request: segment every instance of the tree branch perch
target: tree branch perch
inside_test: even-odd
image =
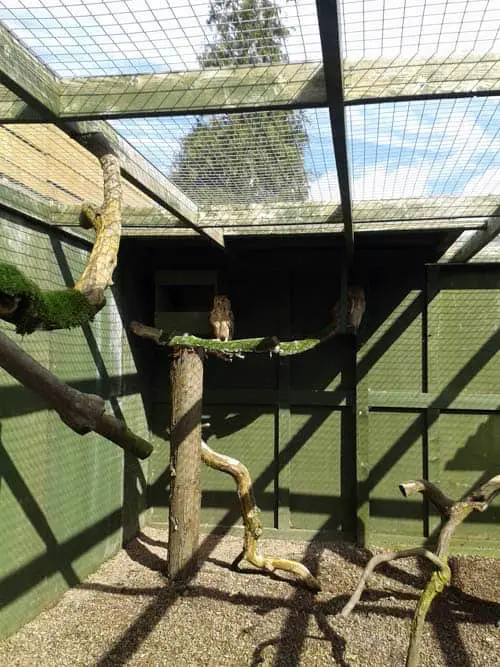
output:
[[[500,492],[500,475],[497,475],[472,492],[462,501],[454,501],[446,496],[437,486],[425,480],[413,480],[400,484],[399,488],[405,497],[419,492],[430,500],[441,513],[442,521],[435,553],[423,548],[418,548],[379,554],[372,557],[366,566],[355,591],[341,612],[342,616],[347,617],[359,601],[369,576],[376,566],[382,563],[409,556],[422,556],[431,561],[438,568],[432,574],[418,601],[412,621],[406,667],[418,667],[419,661],[421,641],[426,616],[434,598],[451,582],[451,572],[448,561],[450,542],[454,532],[473,510],[484,511]]]
[[[209,467],[231,475],[236,483],[241,512],[244,525],[244,544],[243,549],[233,563],[234,569],[244,559],[256,567],[269,572],[280,570],[293,573],[306,587],[313,591],[319,591],[321,588],[319,583],[306,567],[301,563],[291,560],[271,557],[262,555],[258,545],[258,541],[263,531],[259,516],[259,511],[254,498],[251,478],[247,468],[239,461],[231,457],[216,452],[212,449],[202,439],[201,448],[202,461]]]
[[[130,431],[123,421],[105,413],[105,402],[101,397],[80,392],[60,380],[21,348],[4,333],[0,330],[0,366],[25,386],[35,392],[57,412],[63,422],[80,435],[93,431],[103,436],[127,451],[142,459],[147,458],[152,452],[152,444]]]
[[[42,291],[35,282],[29,279],[15,266],[5,263],[0,263],[0,318],[15,324],[17,333],[24,334],[32,333],[38,329],[53,330],[80,326],[92,320],[95,315],[105,304],[105,291],[112,283],[112,274],[116,265],[121,233],[121,206],[122,198],[119,161],[107,139],[100,133],[92,133],[86,136],[87,147],[100,161],[103,174],[104,203],[99,210],[89,204],[83,204],[80,223],[85,227],[94,227],[96,234],[94,245],[83,273],[72,289]]]

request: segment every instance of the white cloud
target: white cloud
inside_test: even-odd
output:
[[[489,195],[500,196],[500,166],[498,167],[490,167],[482,174],[474,177],[468,182],[463,192],[464,196],[485,196]]]
[[[407,197],[423,197],[428,195],[428,179],[433,162],[422,162],[418,165],[409,167],[402,167],[388,172],[385,161],[365,169],[361,175],[352,179],[352,185],[351,189],[353,201],[392,199],[399,199]],[[340,199],[336,171],[328,171],[310,184],[309,195],[309,200],[318,202],[339,201]]]

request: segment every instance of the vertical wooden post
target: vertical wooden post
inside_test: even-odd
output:
[[[176,352],[171,365],[172,414],[171,421],[171,482],[167,571],[170,582],[182,583],[186,581],[196,567],[196,551],[198,547],[199,537],[201,495],[200,478],[202,397],[203,385],[203,361],[199,352],[182,348]]]

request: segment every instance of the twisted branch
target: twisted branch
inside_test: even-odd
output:
[[[434,598],[451,582],[451,572],[448,561],[451,538],[456,529],[473,510],[484,511],[500,492],[500,475],[496,475],[467,496],[465,500],[456,502],[444,495],[438,487],[425,480],[411,480],[400,485],[400,490],[405,497],[417,493],[424,495],[434,504],[441,513],[442,521],[435,553],[423,548],[417,548],[386,553],[373,556],[365,568],[355,592],[341,611],[342,616],[347,617],[358,602],[365,587],[368,577],[378,564],[409,556],[422,556],[431,561],[438,569],[433,572],[417,604],[411,626],[409,647],[405,667],[418,667],[421,641],[426,616]]]
[[[269,572],[280,570],[293,573],[306,587],[313,591],[320,591],[320,584],[304,565],[292,560],[271,557],[262,555],[259,548],[258,541],[263,531],[259,515],[259,511],[254,498],[251,478],[247,468],[238,460],[214,451],[202,440],[202,461],[211,468],[224,472],[232,476],[236,483],[238,496],[244,525],[244,544],[243,549],[231,566],[235,568],[244,559],[256,567]]]

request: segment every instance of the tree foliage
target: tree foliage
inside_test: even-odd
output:
[[[302,113],[289,111],[256,112],[214,115],[208,119],[198,118],[193,129],[183,140],[181,150],[174,163],[172,178],[193,200],[211,203],[239,203],[246,204],[276,201],[303,201],[307,196],[308,190],[303,151],[307,139]],[[212,0],[208,20],[213,32],[213,40],[206,47],[200,61],[203,68],[263,65],[286,62],[284,40],[288,33],[281,21],[280,10],[272,0]]]

